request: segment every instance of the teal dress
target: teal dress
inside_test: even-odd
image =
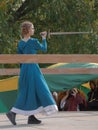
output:
[[[18,94],[15,105],[12,107],[11,111],[17,113],[17,114],[30,115],[36,114],[40,112],[48,114],[48,115],[53,113],[57,111],[58,110],[55,102],[53,98],[42,73],[40,69],[38,64],[36,63],[24,63],[20,65],[20,70],[19,83]],[[38,50],[47,51],[47,44],[46,39],[43,39],[41,44],[38,40],[39,39],[31,38],[26,42],[23,40],[20,41],[18,45],[18,54],[36,54]]]

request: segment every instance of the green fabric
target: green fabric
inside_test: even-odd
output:
[[[10,109],[13,105],[15,103],[17,92],[16,90],[12,90],[14,91],[0,92],[0,113],[6,112],[10,110]]]
[[[8,110],[2,100],[0,100],[0,110],[1,114],[2,112],[6,112]]]
[[[51,91],[61,91],[73,88],[73,87],[77,87],[82,85],[81,84],[85,83],[93,79],[97,79],[98,78],[98,74],[46,74],[44,75],[48,85]],[[58,64],[54,67],[54,66],[50,68],[97,68],[98,68],[98,64],[86,63],[72,63],[66,64],[67,63],[59,65]]]
[[[87,92],[88,94],[89,89],[84,87],[85,86],[81,86],[81,84],[88,82],[90,80],[98,78],[98,74],[44,74],[45,78],[50,90],[53,91],[62,91],[73,88],[74,87],[76,87],[81,90],[86,94],[86,98],[87,96]],[[0,92],[0,113],[9,111],[11,107],[12,107],[15,102],[16,97],[17,93],[17,92],[15,89],[14,91]],[[98,64],[85,64],[87,63],[81,64],[77,64],[74,63],[70,64],[63,64],[58,66],[58,63],[56,67],[55,65],[55,68],[98,68]],[[51,66],[53,69],[54,67],[53,65],[53,67]]]
[[[91,89],[84,87],[86,86],[78,86],[77,88],[82,91],[85,95],[86,96],[86,100],[88,100],[88,96],[87,95],[90,90]]]

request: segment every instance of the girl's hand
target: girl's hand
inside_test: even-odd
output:
[[[44,40],[45,38],[46,40],[47,32],[46,31],[42,32],[40,34]]]

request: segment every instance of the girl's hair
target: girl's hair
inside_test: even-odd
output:
[[[21,34],[23,38],[24,36],[25,35],[29,33],[29,31],[30,27],[34,24],[30,23],[32,22],[26,21],[22,23],[21,26]]]
[[[89,84],[90,86],[94,85],[95,88],[96,86],[96,82],[94,80],[90,80]]]

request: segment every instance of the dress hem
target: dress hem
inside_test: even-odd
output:
[[[50,105],[46,107],[41,107],[43,106],[40,107],[35,110],[24,110],[13,107],[11,110],[13,112],[17,114],[26,115],[27,116],[36,114],[40,113],[48,115],[55,113],[59,110],[58,109],[56,105]]]

